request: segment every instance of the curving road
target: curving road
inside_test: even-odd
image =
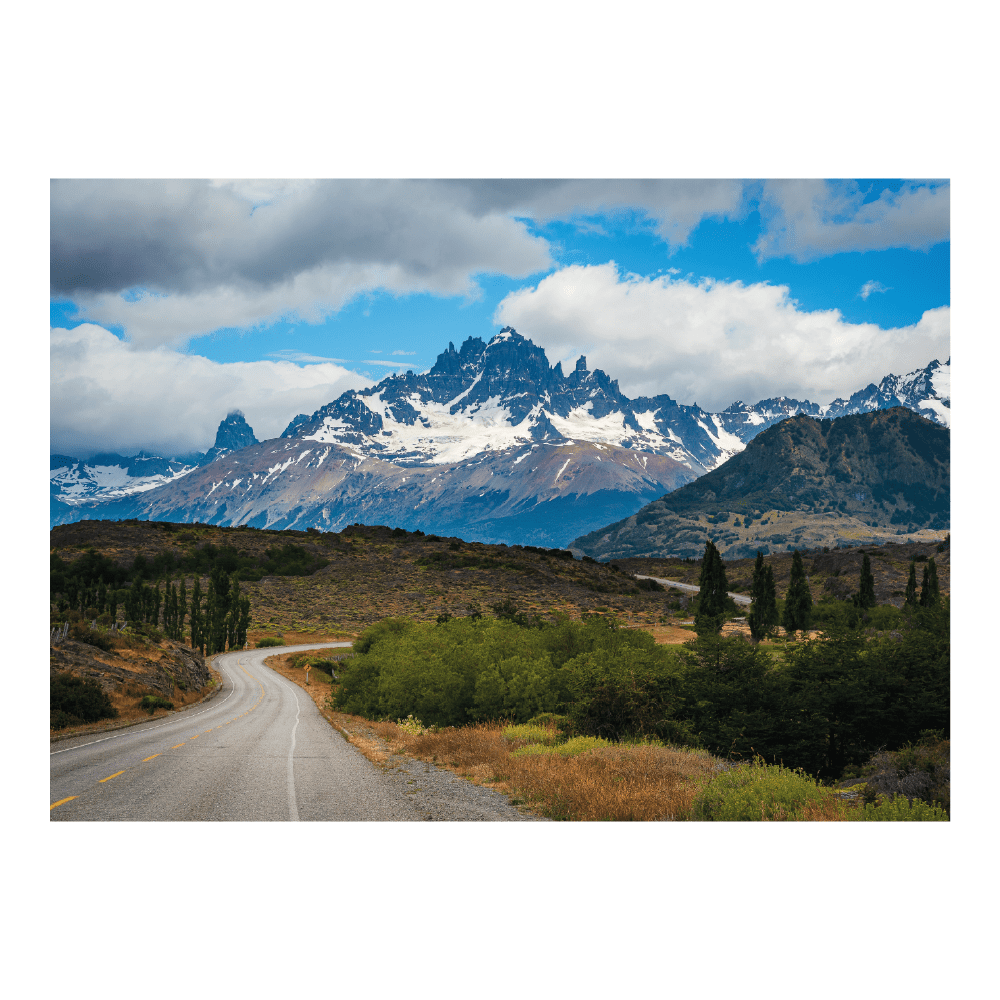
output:
[[[635,574],[637,579],[652,579],[664,586],[669,587],[674,587],[694,592],[698,592],[700,590],[699,586],[660,578]],[[752,603],[751,598],[740,594],[729,592],[728,595],[738,604],[749,606]]]
[[[250,650],[219,655],[213,664],[224,679],[220,692],[211,701],[176,714],[104,736],[84,736],[54,745],[50,758],[50,820],[236,820],[421,820],[403,791],[357,751],[322,716],[308,695],[263,664],[265,657],[289,651],[351,645],[343,642]]]

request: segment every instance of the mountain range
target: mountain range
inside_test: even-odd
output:
[[[217,431],[215,443],[207,452],[169,458],[149,455],[142,451],[132,458],[113,453],[100,453],[85,460],[58,454],[50,454],[50,486],[54,516],[58,505],[62,507],[78,505],[87,501],[110,501],[145,492],[180,478],[230,453],[258,443],[241,410],[233,410],[222,420]],[[65,520],[53,520],[52,524],[69,522]]]
[[[709,538],[728,559],[748,558],[759,549],[765,554],[793,549],[871,542],[878,544],[903,536],[914,541],[943,536],[950,527],[950,431],[902,406],[819,421],[801,413],[765,430],[722,466],[650,504],[625,519],[577,538],[570,546],[575,552],[602,560],[633,557],[700,557]]]
[[[54,455],[52,463],[52,525],[84,519],[131,518],[336,530],[354,522],[381,523],[478,540],[558,545],[631,515],[650,502],[721,467],[763,431],[796,413],[823,419],[905,405],[946,428],[950,417],[950,359],[900,377],[892,375],[845,398],[824,405],[780,397],[747,405],[738,400],[720,414],[678,403],[666,394],[629,399],[602,370],[589,371],[583,356],[567,376],[559,363],[550,367],[543,350],[508,327],[488,341],[469,337],[457,351],[451,343],[428,372],[393,375],[367,389],[350,391],[311,414],[298,414],[279,438],[259,443],[240,413],[230,414],[220,426],[215,446],[204,455],[176,458],[97,456],[85,462]]]

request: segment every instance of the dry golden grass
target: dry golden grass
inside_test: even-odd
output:
[[[280,629],[276,626],[272,628],[253,628],[247,631],[247,649],[253,649],[261,639],[273,637],[280,631],[285,645],[301,645],[318,642],[352,641],[357,638],[356,634],[343,632],[334,630],[298,631],[290,629]],[[318,650],[313,650],[318,655],[330,651]]]
[[[502,723],[488,723],[417,734],[389,721],[375,722],[329,709],[327,699],[331,688],[330,679],[321,673],[305,686],[305,670],[290,668],[291,654],[268,657],[267,665],[308,692],[325,718],[373,763],[382,766],[392,755],[403,754],[428,762],[511,797],[512,801],[549,818],[583,821],[606,820],[682,820],[688,818],[695,795],[714,776],[717,762],[709,753],[643,745],[600,747],[570,758],[556,754],[511,755],[527,741],[504,739]],[[831,796],[821,801],[804,804],[794,818],[800,821],[846,821],[855,803]],[[773,821],[790,819],[782,812],[761,818]]]
[[[381,766],[393,755],[404,754],[429,762],[507,795],[541,815],[568,820],[665,820],[686,818],[697,790],[713,775],[716,760],[708,754],[651,746],[620,746],[600,748],[572,757],[553,755],[512,756],[511,752],[527,742],[503,738],[503,723],[488,723],[417,734],[389,721],[376,722],[332,710],[327,701],[332,686],[328,676],[311,670],[309,686],[305,684],[305,670],[290,667],[291,653],[266,658],[265,664],[309,693],[323,717],[368,759]]]
[[[568,758],[555,753],[516,757],[511,753],[525,742],[504,739],[501,723],[489,723],[415,735],[390,722],[367,724],[385,748],[379,754],[403,753],[446,768],[480,784],[485,784],[522,801],[540,814],[562,820],[664,820],[685,818],[698,788],[713,775],[715,760],[709,755],[653,746],[628,746],[602,747]]]

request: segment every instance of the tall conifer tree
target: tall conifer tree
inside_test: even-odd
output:
[[[863,609],[868,609],[876,606],[876,600],[874,586],[874,579],[868,554],[864,552],[860,576],[860,587],[857,602],[857,606]]]
[[[765,638],[778,622],[777,605],[773,574],[771,567],[765,563],[762,553],[758,551],[753,573],[751,591],[751,606],[748,619],[752,639],[757,642]]]
[[[784,613],[781,622],[784,628],[789,632],[807,629],[811,620],[812,600],[800,553],[796,549],[793,554],[793,558],[789,586],[786,593]]]
[[[200,577],[196,575],[194,580],[190,611],[191,647],[200,650],[204,655],[204,642],[202,622],[202,611],[201,604],[202,598],[200,586]]]
[[[907,585],[905,593],[904,606],[911,607],[915,607],[918,605],[915,567],[915,561],[911,560]]]
[[[248,597],[244,596],[239,598],[239,624],[236,638],[237,640],[237,648],[242,649],[246,647],[248,629],[250,621],[251,604]]]
[[[940,595],[935,562],[933,558],[930,558],[925,566],[924,570],[922,586],[920,598],[920,606],[925,607],[929,607],[936,606],[939,602]]]
[[[727,578],[720,554],[710,539],[706,544],[699,582],[698,611],[695,618],[695,629],[698,634],[717,634],[721,629],[729,603]]]

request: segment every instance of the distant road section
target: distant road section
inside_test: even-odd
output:
[[[343,642],[233,652],[217,657],[213,665],[225,679],[220,693],[207,704],[106,736],[91,735],[55,744],[50,757],[50,818],[54,820],[224,821],[369,820],[421,820],[405,793],[356,750],[321,715],[308,694],[263,665],[265,657],[289,651],[351,645]]]
[[[635,574],[636,579],[651,579],[665,586],[670,586],[689,591],[698,592],[700,588],[698,586],[660,578]],[[750,597],[730,592],[727,594],[738,604],[749,606],[752,603]]]

